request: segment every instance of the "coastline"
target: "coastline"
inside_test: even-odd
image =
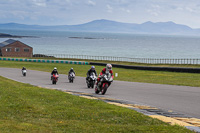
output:
[[[32,36],[21,36],[8,34],[2,33],[0,33],[0,38],[26,38],[24,37],[29,38],[36,38],[38,37]]]

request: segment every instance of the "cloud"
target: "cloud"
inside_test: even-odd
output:
[[[200,1],[198,0],[162,0],[0,0],[0,23],[11,22],[23,23],[32,24],[45,24],[50,25],[57,24],[55,25],[66,24],[78,24],[91,21],[97,19],[110,19],[119,21],[123,22],[134,23],[142,23],[148,21],[160,22],[169,21],[173,21],[176,23],[184,24],[200,28],[200,19],[199,15],[200,13]]]
[[[121,8],[122,11],[127,13],[131,13],[131,10],[123,8]]]
[[[107,9],[107,12],[112,13],[113,12],[113,8],[108,4],[106,5]]]
[[[94,1],[90,0],[88,1],[88,5],[95,6],[96,4]]]
[[[186,7],[185,9],[190,12],[193,13],[195,12],[195,10],[189,7]]]
[[[147,9],[147,12],[151,15],[155,16],[159,16],[159,15],[161,11],[160,12],[161,7],[159,5],[153,4],[148,8],[150,9]]]
[[[44,7],[46,7],[46,0],[32,0],[33,4],[37,6]]]

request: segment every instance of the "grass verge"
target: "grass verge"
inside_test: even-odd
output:
[[[172,126],[168,124],[141,114],[133,110],[112,105],[106,103],[98,100],[92,100],[83,98],[76,96],[71,95],[60,91],[55,90],[51,90],[35,87],[28,84],[24,84],[20,83],[1,77],[0,84],[1,84],[0,89],[0,132],[11,132],[15,133],[20,132],[20,133],[25,132],[57,132],[84,132],[91,133],[98,132],[96,133],[109,132],[134,132],[141,133],[145,132],[162,133],[160,132],[167,133],[171,132],[176,133],[186,133],[193,132],[183,127],[177,126]]]
[[[200,75],[200,74],[196,73],[187,73],[159,71],[151,71],[139,70],[127,69],[117,68],[113,68],[114,73],[118,73],[118,77],[115,77],[114,80],[120,80],[124,81],[137,82],[152,83],[163,84],[178,85],[187,86],[200,87],[200,81],[199,83]],[[75,71],[77,76],[80,76],[85,77],[88,70],[92,66],[88,65],[79,65],[67,64],[51,63],[47,63],[27,62],[7,61],[0,61],[0,67],[7,67],[20,68],[21,70],[22,66],[25,66],[29,71],[29,69],[50,72],[52,71],[54,67],[57,67],[60,74],[67,74],[70,68],[73,67]],[[97,73],[98,73],[102,70],[103,66],[95,66],[96,68]]]

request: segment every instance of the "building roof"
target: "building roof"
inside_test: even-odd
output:
[[[32,47],[25,44],[17,40],[9,39],[5,41],[1,43],[0,44],[0,48],[6,47],[13,44],[15,42],[19,42],[27,47],[32,48]]]
[[[0,47],[3,47],[12,43],[16,42],[16,40],[10,39],[9,39],[5,41],[1,43],[0,42]]]

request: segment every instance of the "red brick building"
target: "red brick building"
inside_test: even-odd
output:
[[[6,40],[5,42],[0,43],[0,55],[4,57],[32,57],[33,55],[33,48],[17,40],[9,39],[10,40]]]

